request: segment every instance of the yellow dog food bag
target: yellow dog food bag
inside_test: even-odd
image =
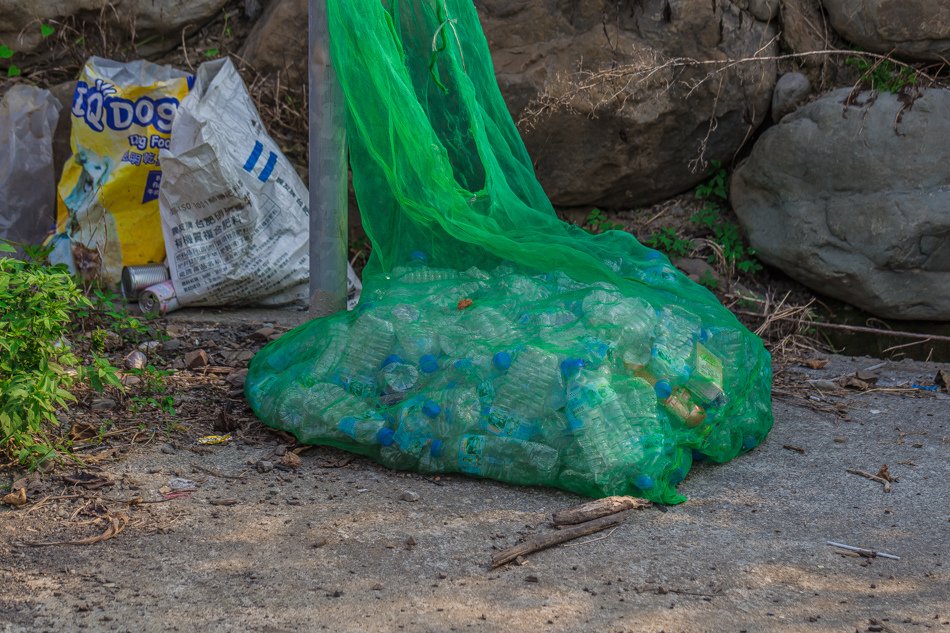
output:
[[[181,101],[189,93],[194,76],[176,69],[140,60],[126,63],[93,57],[87,61],[76,87],[71,109],[71,157],[65,166],[58,188],[58,217],[51,258],[55,263],[64,263],[84,280],[97,280],[109,287],[119,286],[122,267],[163,262],[165,253],[158,201],[162,174],[159,162],[159,150],[168,149],[172,125]]]

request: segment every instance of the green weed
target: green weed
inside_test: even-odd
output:
[[[861,75],[860,81],[864,83],[874,90],[881,92],[896,93],[909,86],[916,86],[918,79],[917,72],[909,67],[896,64],[887,59],[874,61],[861,57],[849,57],[845,63],[855,68]]]
[[[612,230],[624,230],[624,225],[611,221],[607,215],[602,211],[595,208],[590,213],[584,222],[583,227],[591,233],[597,234]]]
[[[719,161],[711,161],[714,170],[708,181],[696,187],[695,196],[704,201],[702,208],[690,217],[690,221],[695,225],[711,233],[713,241],[720,247],[727,262],[737,270],[746,274],[754,274],[762,271],[762,266],[755,258],[755,251],[746,245],[740,230],[737,224],[723,217],[723,205],[728,201],[728,174]],[[710,255],[709,263],[716,264],[716,255]]]
[[[661,251],[665,253],[670,257],[687,257],[692,250],[692,242],[679,236],[679,235],[672,227],[665,227],[654,233],[645,240],[645,244],[653,249]]]

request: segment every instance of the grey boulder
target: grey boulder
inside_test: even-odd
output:
[[[777,82],[772,99],[772,120],[777,123],[786,115],[792,112],[806,101],[812,90],[811,82],[804,74],[796,72],[790,72],[782,75]]]
[[[925,60],[943,61],[950,56],[950,4],[945,0],[822,0],[833,28],[843,37],[853,43],[872,51],[886,54],[892,52],[897,56]]]
[[[902,319],[950,320],[950,142],[950,90],[930,89],[918,96],[868,93],[856,94],[841,88],[795,111],[760,136],[747,160],[738,167],[731,181],[731,203],[760,258],[814,289],[883,317]]]
[[[739,64],[720,74],[710,72],[711,67],[662,68],[670,59],[721,60],[776,53],[775,27],[757,19],[728,0],[647,0],[624,2],[582,0],[575,2],[525,2],[521,0],[484,0],[478,4],[501,88],[513,117],[520,121],[525,143],[535,161],[538,177],[552,201],[562,206],[597,205],[623,207],[648,204],[685,191],[706,178],[702,159],[729,160],[766,117],[776,77],[775,63]],[[589,90],[578,90],[577,79],[585,80],[584,73],[608,70],[616,74]],[[536,116],[529,116],[538,97],[567,105]]]
[[[34,52],[43,40],[39,24],[48,22],[57,23],[76,14],[98,12],[99,23],[110,38],[128,39],[128,33],[134,32],[138,40],[149,40],[148,44],[139,46],[136,52],[143,57],[159,50],[166,50],[180,43],[179,30],[186,25],[202,23],[214,16],[225,7],[227,0],[0,0],[0,42],[4,42],[18,54],[28,54]]]

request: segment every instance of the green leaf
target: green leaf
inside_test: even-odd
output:
[[[47,38],[53,34],[54,34],[56,30],[53,26],[46,24],[41,23],[40,28],[41,34],[43,38]]]
[[[0,242],[0,252],[9,252],[13,253],[17,250],[11,245],[5,242]]]
[[[211,58],[212,57],[218,56],[220,52],[218,48],[212,48],[207,50],[203,53],[205,57]]]
[[[21,69],[15,65],[11,64],[7,72],[7,77],[17,77],[22,75]]]
[[[13,57],[14,51],[4,44],[0,44],[0,59],[9,59]]]

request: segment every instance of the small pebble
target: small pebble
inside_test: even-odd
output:
[[[147,341],[138,345],[137,348],[140,351],[147,354],[156,352],[162,344],[157,341]]]
[[[163,444],[160,448],[160,452],[164,454],[172,455],[176,453],[176,451],[174,447],[168,444]]]
[[[143,352],[136,350],[127,355],[124,360],[125,367],[128,369],[142,369],[146,367],[147,363],[147,357]]]
[[[165,341],[162,346],[164,351],[169,352],[177,351],[181,349],[185,344],[179,339],[172,339]]]
[[[255,464],[256,470],[260,473],[267,473],[272,471],[274,467],[273,462],[266,460],[260,460]]]
[[[117,406],[117,402],[114,400],[105,398],[107,399],[99,399],[92,402],[91,407],[92,410],[109,410],[113,409]]]
[[[420,499],[420,495],[413,491],[404,491],[400,497],[401,500],[409,502],[415,502]]]

